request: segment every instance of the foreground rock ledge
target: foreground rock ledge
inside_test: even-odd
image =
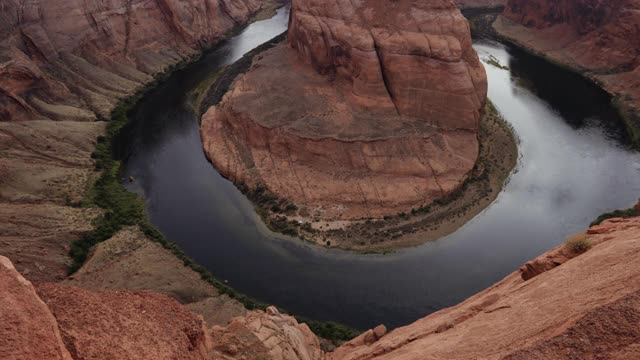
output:
[[[303,214],[322,219],[353,219],[383,217],[426,205],[449,194],[461,185],[472,169],[478,156],[477,136],[480,113],[486,99],[486,74],[471,45],[468,23],[452,2],[369,1],[358,5],[348,2],[293,1],[287,44],[278,45],[257,57],[249,71],[238,78],[222,101],[204,114],[201,130],[205,152],[221,174],[252,189],[262,185],[276,195],[297,205]]]
[[[627,219],[617,218],[608,220],[578,236],[593,246],[583,254],[568,254],[571,248],[563,245],[527,263],[552,266],[527,266],[461,303],[389,332],[382,326],[369,330],[330,353],[321,352],[318,340],[305,325],[271,307],[264,311],[255,311],[230,320],[226,326],[214,326],[209,330],[202,319],[174,300],[164,295],[149,291],[111,290],[91,290],[57,284],[37,285],[38,291],[15,270],[8,259],[0,256],[0,322],[0,359],[99,359],[105,357],[135,359],[290,359],[317,360],[376,359],[411,360],[516,359],[587,359],[596,354],[601,358],[636,360],[640,354],[640,246],[640,217]]]

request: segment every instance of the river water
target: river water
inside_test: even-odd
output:
[[[320,248],[269,233],[257,218],[250,203],[233,185],[219,175],[204,157],[198,130],[198,119],[190,104],[190,92],[206,75],[236,60],[246,52],[286,30],[289,10],[282,8],[274,18],[252,24],[241,33],[204,56],[202,60],[176,73],[145,97],[136,108],[126,132],[126,178],[133,176],[136,180],[127,187],[145,197],[150,220],[170,240],[177,243],[186,253],[234,288],[261,301],[276,305],[290,312],[320,320],[334,320],[362,329],[383,323],[393,327],[409,323],[434,311],[454,304],[499,280],[526,261],[563,242],[567,235],[582,230],[601,212],[630,206],[640,194],[640,156],[625,149],[616,115],[602,91],[578,77],[500,44],[481,39],[474,45],[482,60],[492,55],[511,69],[507,70],[485,64],[489,81],[489,97],[515,130],[519,139],[520,160],[511,179],[493,204],[453,234],[433,242],[387,255],[365,255]]]

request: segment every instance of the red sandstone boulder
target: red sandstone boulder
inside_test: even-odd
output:
[[[32,284],[21,276],[6,257],[0,256],[0,359],[18,359],[22,360],[37,359],[59,359],[70,360],[71,357],[64,345],[58,328],[58,323],[43,301],[39,298]]]
[[[211,345],[203,319],[189,311],[189,309],[165,295],[148,291],[121,291],[115,290],[91,291],[71,286],[48,284],[38,285],[38,293],[47,305],[57,320],[65,345],[76,359],[209,359],[208,354]]]
[[[319,360],[324,359],[324,354],[320,348],[319,341],[306,324],[300,324],[291,316],[280,313],[275,307],[271,306],[264,311],[253,311],[244,316],[232,319],[226,327],[214,326],[211,331],[214,346],[212,354],[212,359],[229,360],[233,359],[260,360],[264,359],[283,360]]]

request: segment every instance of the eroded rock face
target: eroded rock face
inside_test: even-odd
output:
[[[107,119],[116,103],[153,79],[153,75],[180,61],[195,55],[202,49],[221,39],[232,27],[244,23],[267,2],[255,0],[106,0],[89,1],[75,0],[3,0],[0,6],[0,253],[9,256],[24,275],[35,281],[57,281],[67,275],[69,243],[92,229],[91,221],[98,214],[95,210],[68,206],[82,199],[90,181],[97,176],[91,154],[95,149],[97,137],[104,134],[105,123],[92,120]]]
[[[126,289],[90,290],[66,284],[44,283],[35,287],[17,272],[8,258],[0,257],[0,358],[21,360],[42,359],[204,359],[319,360],[324,358],[318,339],[305,324],[300,324],[292,317],[281,313],[273,306],[264,311],[254,311],[209,329],[203,318],[164,294],[152,291],[133,291]],[[210,311],[224,312],[229,309],[209,302]],[[90,267],[96,274],[98,263]],[[100,263],[106,266],[104,257]]]
[[[261,2],[254,0],[191,0],[185,1],[149,0],[126,0],[86,2],[78,0],[64,1],[24,1],[7,0],[0,9],[0,35],[0,120],[24,120],[36,118],[48,118],[58,120],[90,120],[98,116],[107,117],[110,109],[118,100],[151,79],[151,75],[217,41],[232,27],[245,21],[259,8]]]
[[[352,82],[353,102],[366,108],[379,107],[381,111],[419,118],[425,122],[446,129],[477,129],[480,110],[486,98],[486,75],[472,47],[468,23],[451,1],[441,0],[416,2],[406,1],[364,1],[357,3],[346,1],[329,2],[320,0],[297,0],[293,2],[288,35],[289,42],[302,60],[312,65],[319,73],[336,75]]]
[[[58,327],[57,321],[45,304],[38,296],[32,284],[18,273],[8,258],[0,255],[0,359],[56,359],[70,360],[71,356],[64,346]]]
[[[603,231],[583,234],[593,247],[584,253],[568,257],[559,255],[565,245],[552,250],[535,260],[542,265],[548,260],[556,262],[555,266],[547,266],[530,279],[523,280],[521,271],[516,271],[501,281],[455,306],[439,311],[402,328],[398,328],[381,337],[361,336],[341,346],[327,358],[337,360],[360,359],[391,359],[395,360],[416,359],[583,359],[595,356],[616,359],[634,359],[638,357],[638,343],[640,335],[640,257],[636,256],[640,250],[640,217],[626,219],[611,219],[602,223]]]
[[[273,306],[263,311],[257,311],[251,312],[244,316],[232,319],[226,327],[214,326],[212,330],[212,337],[214,346],[213,353],[213,359],[236,359],[241,358],[249,360],[268,359],[277,360],[281,359],[318,360],[324,359],[324,354],[320,348],[319,341],[306,324],[300,324],[291,316],[282,314]]]
[[[102,359],[106,358],[121,359],[145,358],[150,359],[208,359],[208,354],[211,344],[204,321],[174,300],[162,294],[146,291],[109,290],[99,291],[90,291],[75,287],[55,284],[43,284],[38,287],[38,293],[51,310],[57,320],[65,345],[76,359]]]
[[[262,185],[275,194],[296,204],[312,216],[327,219],[348,219],[378,217],[394,214],[427,204],[452,192],[463,182],[473,167],[478,155],[477,133],[481,109],[486,99],[486,74],[472,47],[468,24],[452,1],[366,1],[358,3],[296,0],[293,4],[288,36],[288,46],[281,44],[259,55],[248,72],[240,76],[220,104],[211,108],[203,117],[201,132],[207,156],[224,176],[253,188]]]
[[[640,41],[640,0],[563,0],[559,1],[543,0],[509,0],[503,16],[496,21],[494,28],[502,35],[538,53],[569,66],[595,80],[607,91],[617,97],[620,104],[632,110],[626,115],[636,129],[635,140],[640,145]]]

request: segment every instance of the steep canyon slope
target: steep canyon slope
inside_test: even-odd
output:
[[[253,189],[264,187],[277,196],[295,204],[308,217],[337,220],[379,218],[426,205],[451,193],[459,187],[469,175],[478,157],[478,131],[481,112],[486,100],[487,83],[484,69],[472,47],[468,23],[452,1],[396,1],[334,2],[295,0],[292,5],[287,44],[280,44],[256,57],[250,70],[239,77],[219,104],[210,108],[204,115],[201,130],[206,154],[220,172],[238,184],[244,184]]]
[[[640,0],[615,0],[611,1],[591,0],[509,0],[503,15],[494,24],[495,30],[502,36],[537,54],[575,70],[594,80],[615,97],[616,103],[620,108],[633,141],[640,147]]]
[[[66,284],[45,284],[36,286],[37,290],[17,272],[6,258],[0,256],[0,312],[1,328],[0,357],[22,359],[40,358],[79,359],[100,358],[105,354],[118,358],[257,359],[324,359],[328,360],[363,359],[586,359],[638,359],[640,351],[640,217],[626,219],[614,218],[571,238],[590,245],[585,248],[562,245],[531,261],[499,282],[461,303],[389,332],[382,326],[369,330],[330,353],[323,352],[317,339],[306,326],[272,308],[231,319],[227,325],[210,327],[202,319],[174,300],[155,292],[122,290],[87,290]]]
[[[0,5],[0,254],[9,256],[30,279],[51,281],[63,278],[68,264],[69,243],[91,229],[91,221],[100,211],[69,206],[81,200],[95,174],[91,157],[98,137],[105,134],[105,121],[119,99],[129,96],[170,66],[199,54],[203,49],[217,42],[233,27],[244,23],[266,3],[254,0],[118,0],[114,1],[44,0],[27,1],[7,0]]]
[[[640,355],[640,282],[638,276],[640,269],[640,217],[628,219],[619,218],[608,220],[584,233],[574,236],[593,247],[582,254],[576,254],[573,247],[563,245],[544,254],[502,280],[458,305],[439,311],[402,328],[395,329],[377,341],[366,333],[329,355],[330,359],[512,359],[637,359]],[[529,272],[532,267],[545,268],[532,277]]]

